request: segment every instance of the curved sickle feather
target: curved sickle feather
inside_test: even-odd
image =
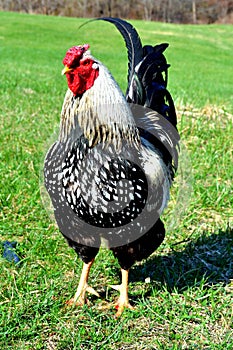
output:
[[[114,24],[121,34],[125,42],[127,48],[128,58],[128,86],[126,94],[127,94],[129,87],[133,77],[135,68],[139,62],[143,59],[143,50],[141,41],[139,36],[135,28],[129,23],[119,18],[109,17],[103,17],[95,19],[98,20],[103,20]]]
[[[128,85],[126,94],[127,94],[133,77],[135,68],[139,62],[143,59],[143,50],[141,41],[139,36],[135,28],[129,23],[119,18],[109,17],[98,17],[100,18],[93,19],[86,22],[79,27],[79,29],[88,23],[97,20],[103,20],[111,23],[114,24],[121,34],[125,42],[127,50],[128,56],[128,75],[127,79],[128,81]]]

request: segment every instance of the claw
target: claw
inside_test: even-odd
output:
[[[87,286],[86,291],[93,295],[98,296],[96,297],[100,297],[100,295],[95,289],[90,286]]]
[[[121,291],[122,287],[121,285],[110,285],[110,287],[118,291]]]
[[[83,300],[78,300],[75,302],[74,298],[72,298],[68,300],[64,303],[68,306],[83,306],[87,300],[81,301]]]
[[[131,310],[135,310],[135,308],[128,302],[130,301],[120,301],[120,297],[118,301],[115,305],[116,310],[117,308],[117,313],[115,314],[115,318],[117,318],[121,316],[125,308],[127,308]]]

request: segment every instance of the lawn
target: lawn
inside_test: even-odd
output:
[[[90,296],[90,305],[73,309],[65,307],[65,301],[72,297],[76,288],[81,268],[81,264],[74,251],[69,248],[42,204],[40,193],[43,159],[58,126],[63,98],[67,87],[65,78],[61,76],[62,60],[67,49],[73,45],[88,42],[95,56],[107,65],[122,88],[126,88],[127,56],[123,41],[113,26],[103,22],[92,22],[79,29],[84,20],[72,18],[40,16],[0,12],[0,65],[1,69],[0,116],[0,163],[1,181],[0,204],[0,241],[10,240],[18,242],[16,250],[22,261],[20,267],[2,257],[3,248],[0,244],[0,348],[19,350],[45,349],[52,350],[95,349],[126,350],[155,349],[233,349],[233,232],[232,149],[233,115],[232,26],[222,25],[192,26],[133,21],[144,44],[166,42],[170,44],[165,54],[171,66],[169,70],[169,89],[174,98],[177,108],[182,149],[180,167],[174,187],[170,204],[163,217],[167,227],[167,236],[160,248],[146,261],[135,265],[131,270],[129,291],[131,300],[135,307],[134,311],[126,310],[118,321],[113,318],[115,312],[114,308],[106,309],[106,301],[113,302],[118,294],[108,286],[119,282],[119,265],[110,252],[101,249],[91,272],[92,285],[101,295],[101,300]]]

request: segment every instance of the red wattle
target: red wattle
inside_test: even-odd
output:
[[[98,69],[92,69],[88,72],[83,69],[79,69],[82,67],[80,67],[75,70],[74,71],[67,74],[66,73],[68,84],[69,89],[73,92],[74,96],[81,95],[87,90],[91,88],[93,85],[96,78],[98,77],[99,73]]]

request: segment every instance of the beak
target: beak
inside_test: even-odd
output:
[[[67,67],[69,66],[65,66],[62,71],[61,74],[63,75],[68,73],[72,71],[74,69]]]

